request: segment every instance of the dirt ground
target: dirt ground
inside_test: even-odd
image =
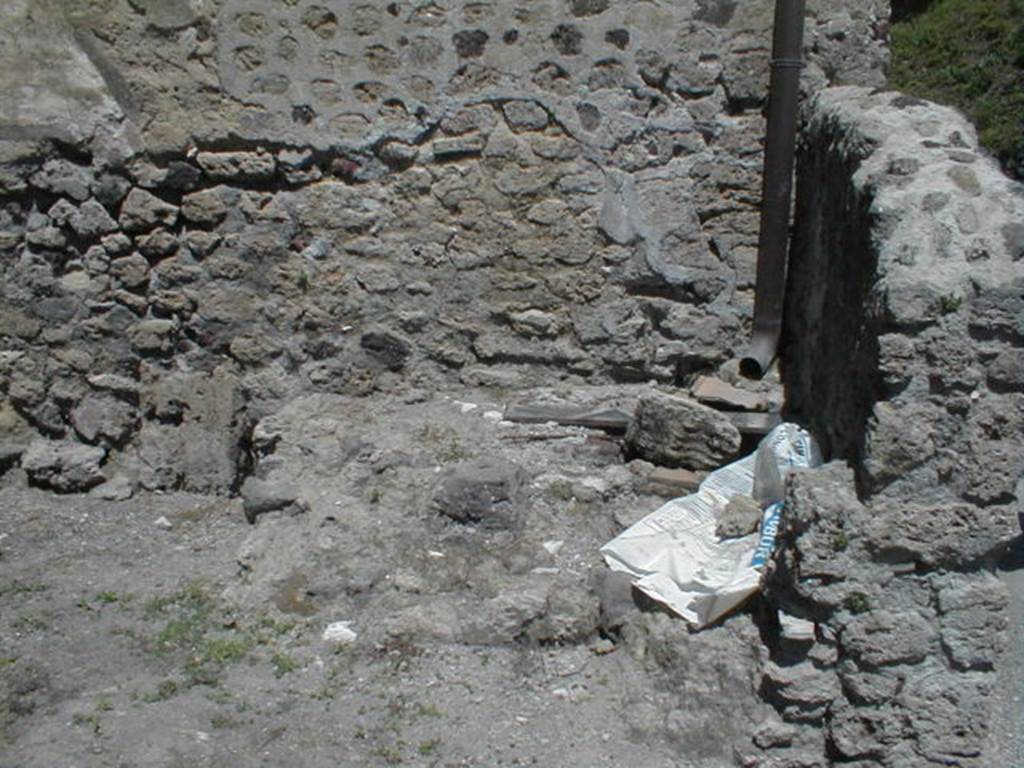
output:
[[[430,397],[417,393],[358,400],[322,395],[298,401],[256,429],[265,447],[255,473],[291,482],[302,491],[301,505],[246,522],[240,499],[140,492],[126,501],[106,501],[94,495],[59,495],[29,487],[19,469],[0,480],[0,767],[41,766],[516,766],[714,766],[731,764],[732,747],[764,713],[753,694],[759,636],[749,613],[706,632],[691,633],[679,618],[629,605],[616,621],[607,594],[602,602],[600,545],[663,501],[644,492],[637,467],[624,465],[616,440],[581,428],[503,423],[500,399],[482,391]],[[484,458],[518,467],[525,482],[494,521],[458,522],[442,515],[432,500],[452,467]]]

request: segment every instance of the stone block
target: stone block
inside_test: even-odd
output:
[[[664,466],[697,469],[714,469],[735,458],[741,442],[740,434],[728,419],[712,409],[687,399],[658,392],[641,395],[626,437],[626,444],[634,455]]]

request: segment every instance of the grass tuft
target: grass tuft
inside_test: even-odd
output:
[[[891,61],[889,76],[890,85],[909,94],[956,107],[965,113],[978,128],[980,142],[996,155],[1007,172],[1020,178],[1024,176],[1024,0],[930,0],[920,12],[892,26],[890,35]]]

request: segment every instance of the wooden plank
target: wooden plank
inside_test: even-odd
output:
[[[774,427],[782,423],[782,416],[777,413],[722,412],[722,415],[729,419],[741,434],[764,435],[771,431]]]
[[[627,429],[633,415],[617,408],[588,408],[568,405],[527,403],[509,405],[503,414],[506,420],[518,423],[533,424],[554,422],[562,426],[579,426],[623,434]],[[742,434],[764,435],[783,421],[779,413],[720,411]]]
[[[546,404],[512,404],[507,407],[504,414],[506,420],[519,423],[533,424],[553,422],[563,426],[577,426],[614,432],[625,432],[631,419],[631,414],[616,408],[588,408],[568,405]]]

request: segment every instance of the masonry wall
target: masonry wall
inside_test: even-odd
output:
[[[88,467],[82,488],[118,473],[149,488],[230,489],[236,482],[248,426],[298,392],[329,391],[358,395],[410,386],[433,390],[452,384],[509,388],[561,380],[592,382],[657,380],[683,384],[728,362],[745,343],[751,310],[771,3],[721,0],[669,3],[550,0],[517,3],[137,0],[11,1],[1,10],[4,103],[0,108],[0,266],[3,270],[0,387],[12,428],[70,442]],[[874,0],[855,4],[810,3],[806,83],[881,81],[887,8]]]
[[[973,128],[952,110],[904,96],[852,87],[825,90],[808,106],[798,173],[797,225],[790,269],[784,375],[791,415],[811,425],[833,462],[797,476],[788,490],[782,544],[768,596],[787,612],[817,622],[816,642],[803,648],[776,642],[764,673],[761,695],[775,704],[780,720],[763,726],[748,765],[986,766],[994,763],[984,752],[996,682],[995,670],[1006,639],[1007,594],[991,570],[1007,545],[1019,532],[1024,470],[1024,189],[1002,175],[993,161],[981,155]]]

